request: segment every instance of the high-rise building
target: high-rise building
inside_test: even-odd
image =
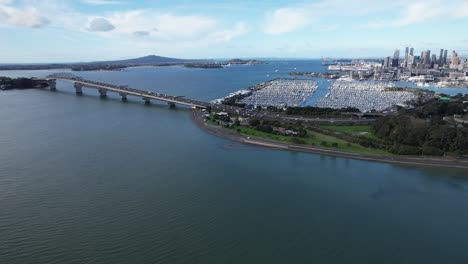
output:
[[[438,62],[439,66],[442,66],[443,64],[443,54],[444,50],[442,49],[440,50],[439,61]]]
[[[385,68],[389,68],[390,64],[390,57],[386,57],[384,61],[384,63],[383,67]]]
[[[406,47],[405,50],[404,66],[404,68],[407,68],[408,66],[408,61],[409,51],[409,47]]]
[[[421,62],[425,65],[429,65],[430,63],[430,51],[428,50],[424,51],[422,53],[422,59],[423,61]]]
[[[457,53],[455,52],[457,51],[453,51],[452,53],[451,62],[450,68],[458,68],[458,67],[460,64],[460,58],[459,58]]]
[[[398,67],[399,65],[399,57],[400,53],[399,49],[396,49],[394,52],[393,58],[392,61],[392,65],[390,66],[394,67]]]
[[[410,48],[410,50],[409,54],[413,56],[414,56],[414,48]]]
[[[444,50],[443,62],[442,65],[447,65],[447,60],[448,50]]]
[[[410,68],[412,68],[415,63],[415,56],[414,56],[410,54],[408,57],[407,63],[407,67]]]
[[[438,65],[437,59],[437,55],[435,54],[432,55],[431,64],[431,68],[435,67],[434,66],[434,65]]]

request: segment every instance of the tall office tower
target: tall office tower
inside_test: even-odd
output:
[[[384,61],[384,66],[383,64],[384,68],[389,68],[390,64],[390,57],[386,57]]]
[[[429,64],[430,64],[430,55],[429,51],[425,50],[427,51],[423,51],[422,54],[422,64],[426,65]]]
[[[414,56],[414,48],[410,48],[410,55]]]
[[[439,61],[438,62],[439,66],[442,66],[443,64],[443,51],[445,50],[441,49],[440,52]]]
[[[452,53],[451,59],[451,63],[450,68],[458,68],[458,67],[460,64],[460,58],[459,58],[457,53],[454,50]]]
[[[447,60],[448,50],[444,50],[443,63],[442,65],[447,65]]]
[[[420,58],[423,59],[424,57],[424,51],[422,51],[421,54]]]
[[[408,68],[412,68],[415,63],[415,56],[411,55],[408,56],[407,66]]]
[[[408,62],[409,51],[409,47],[406,47],[405,50],[404,66],[404,68],[407,68],[408,64],[407,62]]]
[[[396,49],[394,52],[392,63],[392,67],[398,67],[399,65],[399,57],[400,53],[399,49]]]
[[[432,56],[431,63],[431,68],[435,67],[433,66],[437,64],[438,64],[437,61],[437,55],[433,54]]]

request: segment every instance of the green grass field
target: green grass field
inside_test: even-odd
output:
[[[368,148],[337,138],[319,133],[312,131],[308,131],[308,136],[300,139],[304,141],[306,145],[312,145],[326,148],[339,150],[344,151],[354,152],[366,154],[385,155],[391,155],[388,151],[383,150]],[[237,131],[242,134],[251,136],[261,138],[280,141],[284,142],[293,143],[293,137],[278,135],[271,134],[258,131],[253,128],[243,127],[230,128]],[[333,142],[337,144],[337,147],[332,147]],[[326,146],[322,146],[322,142],[326,142]]]

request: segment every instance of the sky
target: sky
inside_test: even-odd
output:
[[[468,54],[468,0],[324,0],[304,1],[268,0],[259,1],[245,0],[195,0],[0,0],[0,63],[31,63],[91,61],[133,58],[152,54],[180,58],[309,58],[332,57],[380,57],[391,56],[396,48],[403,50],[406,46],[414,47],[416,53],[429,49],[437,53],[441,48],[457,51],[461,54]]]

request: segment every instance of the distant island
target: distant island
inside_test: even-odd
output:
[[[235,59],[217,62],[212,60],[200,60],[182,59],[165,57],[153,55],[152,55],[131,59],[111,61],[81,62],[83,63],[67,63],[59,64],[61,63],[45,64],[20,64],[4,65],[0,66],[0,70],[39,70],[62,69],[70,69],[73,71],[96,71],[100,70],[113,71],[118,71],[129,67],[152,66],[158,67],[165,66],[181,66],[189,68],[222,68],[226,66],[237,65],[253,65],[264,64],[266,63],[256,60],[247,60]]]

